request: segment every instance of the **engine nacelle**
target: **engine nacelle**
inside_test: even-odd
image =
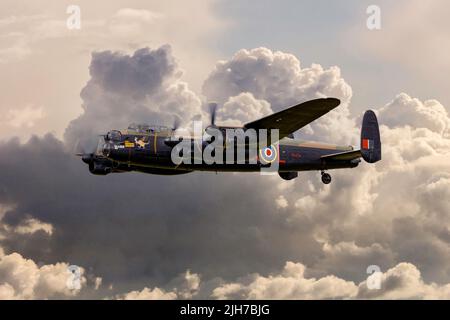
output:
[[[89,163],[89,170],[92,174],[97,175],[105,175],[112,172],[112,168],[100,162],[98,162],[94,160]]]
[[[292,180],[298,177],[298,172],[280,172],[278,173],[281,178],[288,181]]]

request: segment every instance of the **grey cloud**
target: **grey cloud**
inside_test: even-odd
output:
[[[147,48],[140,49],[129,55],[124,53],[107,51],[94,53],[89,70],[91,78],[81,92],[84,113],[69,124],[64,135],[66,143],[73,150],[76,144],[88,145],[90,149],[95,142],[95,135],[103,134],[112,129],[121,129],[134,122],[172,125],[176,117],[187,120],[201,112],[200,106],[201,102],[198,96],[188,88],[186,84],[180,80],[182,73],[172,55],[170,46],[166,45],[154,50]]]
[[[131,55],[107,52],[93,56],[90,80],[82,92],[84,113],[67,128],[64,143],[52,136],[34,137],[24,145],[14,139],[0,144],[0,204],[9,208],[0,222],[11,232],[0,243],[6,255],[19,252],[25,257],[48,264],[65,261],[83,266],[86,270],[103,278],[97,297],[125,296],[124,292],[134,292],[137,297],[175,292],[173,287],[182,287],[194,297],[207,297],[191,278],[191,285],[174,284],[175,279],[188,270],[201,277],[203,287],[210,293],[221,283],[228,283],[248,274],[276,274],[288,260],[300,263],[306,270],[303,278],[281,276],[282,283],[292,284],[294,296],[305,297],[317,292],[316,297],[345,296],[358,290],[355,284],[365,280],[367,265],[379,264],[385,271],[402,262],[411,262],[421,270],[424,283],[449,283],[448,221],[444,217],[450,206],[444,198],[448,182],[450,141],[427,123],[417,128],[387,122],[382,127],[384,160],[375,166],[364,164],[351,172],[344,170],[333,172],[334,182],[328,186],[322,186],[317,173],[301,173],[298,179],[290,182],[256,174],[219,174],[195,173],[180,177],[167,177],[138,174],[120,174],[98,177],[90,175],[85,165],[67,150],[79,139],[88,139],[99,131],[120,128],[135,120],[170,121],[174,114],[186,119],[201,112],[201,99],[179,79],[179,72],[168,47],[155,50],[145,49]],[[225,104],[219,112],[223,119],[244,121],[297,102],[320,96],[339,96],[344,105],[300,134],[332,142],[349,141],[359,134],[349,111],[351,89],[342,78],[338,68],[324,69],[317,65],[302,69],[295,56],[260,48],[248,51],[242,50],[229,61],[221,61],[205,83],[204,92],[207,97]],[[13,231],[31,219],[53,226],[51,236],[42,230],[21,234]],[[309,290],[302,293],[295,288],[296,281],[310,283],[310,277],[321,280],[319,287],[313,280]],[[408,117],[419,120],[421,112],[418,108],[405,108]],[[344,288],[336,293],[329,287],[336,281]],[[139,64],[152,64],[157,62],[163,64],[158,68]],[[152,70],[151,75],[136,69]],[[275,294],[272,288],[263,294]],[[385,113],[396,106],[389,104]],[[242,296],[249,290],[239,291]]]

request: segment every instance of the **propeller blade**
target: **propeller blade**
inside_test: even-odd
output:
[[[216,113],[218,104],[214,102],[210,102],[209,105],[209,110],[211,118],[210,124],[213,126],[215,126]]]
[[[180,126],[181,121],[179,117],[175,115],[174,120],[173,127],[173,131],[176,131]]]
[[[76,142],[74,145],[72,150],[74,151],[71,151],[77,155],[77,156],[81,156],[86,153],[84,148],[83,147],[80,143],[80,141],[78,138]]]
[[[86,163],[87,164],[91,163],[93,161],[94,155],[95,154],[90,153],[92,154],[83,154],[82,157],[82,161]]]

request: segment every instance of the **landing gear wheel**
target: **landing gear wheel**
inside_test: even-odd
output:
[[[323,172],[322,171],[321,179],[324,184],[330,184],[332,179],[330,174]]]

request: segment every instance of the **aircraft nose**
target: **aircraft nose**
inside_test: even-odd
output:
[[[93,155],[91,154],[84,154],[82,157],[82,161],[87,164],[89,164],[92,160]]]

